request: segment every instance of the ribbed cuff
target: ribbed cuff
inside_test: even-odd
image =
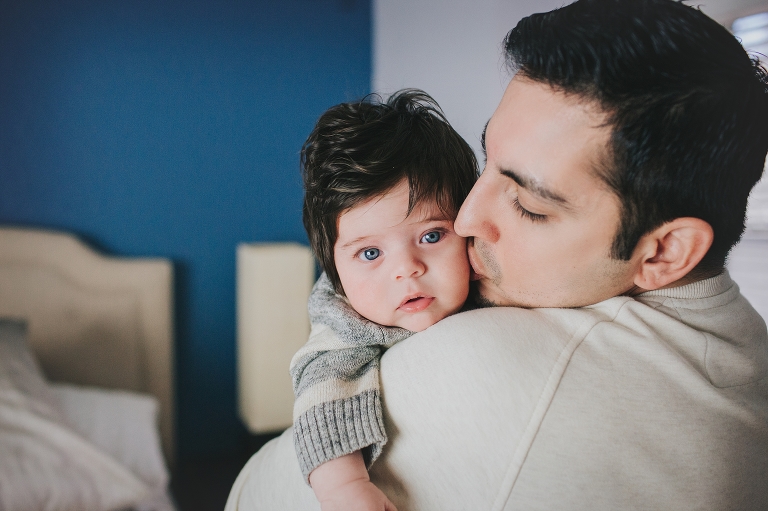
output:
[[[378,390],[369,390],[351,397],[320,404],[308,410],[294,421],[294,442],[301,470],[307,484],[309,474],[318,466],[328,461],[365,448],[364,457],[368,467],[378,458],[387,439],[383,423],[380,395]]]

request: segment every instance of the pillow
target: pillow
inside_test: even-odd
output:
[[[164,489],[168,486],[169,477],[162,453],[157,420],[159,405],[154,396],[125,391],[52,383],[50,387],[62,410],[64,417],[73,430],[121,463],[152,488]]]
[[[25,340],[25,328],[18,322],[2,320],[0,324],[0,461],[0,509],[20,511],[60,510],[97,511],[124,509],[144,500],[151,494],[150,488],[127,468],[71,430],[64,422],[63,415]]]
[[[6,400],[13,399],[16,405],[42,417],[55,422],[62,422],[63,414],[57,400],[44,377],[35,357],[28,348],[26,341],[26,324],[21,321],[0,318],[0,391]]]

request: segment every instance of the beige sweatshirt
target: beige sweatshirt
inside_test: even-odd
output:
[[[470,311],[452,316],[390,348],[381,359],[382,401],[389,442],[371,471],[372,478],[401,511],[416,510],[663,510],[768,510],[768,335],[764,321],[741,295],[727,273],[686,286],[648,293],[635,298],[618,297],[581,309],[535,309],[499,308]],[[231,492],[226,510],[318,509],[311,489],[304,484],[295,454],[291,429],[258,452],[245,466]]]

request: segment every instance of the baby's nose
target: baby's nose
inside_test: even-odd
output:
[[[409,254],[408,256],[404,257],[400,260],[395,273],[395,277],[397,280],[407,278],[416,278],[422,275],[426,270],[426,266],[422,260]]]

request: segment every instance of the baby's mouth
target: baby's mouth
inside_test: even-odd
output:
[[[419,312],[425,309],[434,301],[434,297],[425,296],[421,295],[417,295],[408,297],[402,302],[398,308],[399,310],[410,313],[415,312]]]

